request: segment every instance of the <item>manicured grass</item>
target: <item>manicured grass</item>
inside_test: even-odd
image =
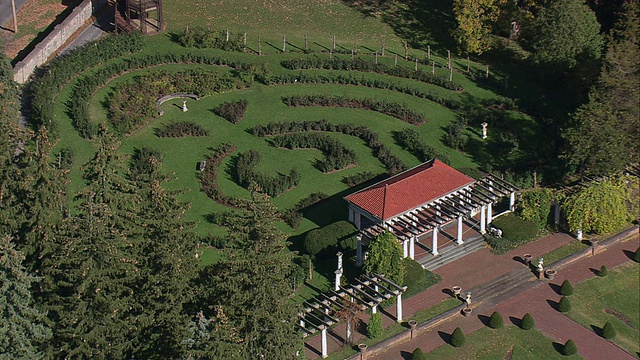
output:
[[[617,336],[610,340],[637,357],[640,352],[640,294],[638,290],[640,286],[640,268],[637,263],[629,262],[609,271],[607,277],[595,277],[574,286],[574,294],[571,299],[572,305],[572,310],[565,314],[588,329],[600,332],[605,323],[609,321],[616,327]],[[615,312],[618,315],[609,314]]]
[[[505,359],[512,346],[513,348],[511,358],[520,360],[525,359],[530,359],[534,360],[543,359],[581,359],[579,355],[567,356],[561,355],[555,348],[552,340],[539,331],[534,329],[530,330],[523,330],[511,324],[500,329],[492,329],[485,327],[471,334],[466,334],[466,341],[465,345],[459,348],[446,344],[432,351],[427,354],[430,359],[449,359],[453,360],[470,359],[492,359],[499,360]]]
[[[558,248],[547,253],[542,255],[546,264],[551,264],[559,260],[569,256],[580,251],[590,247],[590,245],[582,241],[574,240]]]

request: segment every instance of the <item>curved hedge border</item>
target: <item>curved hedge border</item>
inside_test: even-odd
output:
[[[391,67],[387,65],[365,60],[361,58],[349,59],[342,59],[335,57],[331,59],[322,58],[313,56],[299,59],[283,60],[280,64],[284,67],[291,70],[319,69],[332,70],[352,70],[377,73],[409,79],[436,85],[454,91],[463,91],[462,85],[456,82],[450,81],[446,76],[436,75],[420,70],[416,70],[400,66]]]
[[[371,79],[364,76],[356,76],[350,73],[344,74],[336,74],[332,73],[324,74],[309,74],[301,73],[297,74],[289,73],[291,74],[275,75],[271,76],[264,79],[265,84],[269,85],[274,84],[289,84],[298,83],[319,84],[335,84],[359,86],[394,91],[428,100],[444,106],[453,110],[460,108],[460,103],[452,98],[446,98],[430,91],[426,91],[413,87],[398,84],[381,79]]]
[[[54,111],[55,99],[61,89],[79,74],[88,69],[100,63],[142,50],[144,46],[142,38],[137,32],[132,34],[110,35],[95,42],[87,44],[76,49],[65,55],[58,56],[52,60],[44,67],[37,70],[34,80],[28,85],[27,94],[30,104],[31,110],[30,119],[35,127],[46,126],[49,131],[49,135],[54,139],[57,135],[57,125],[54,121]]]
[[[380,101],[369,98],[355,98],[343,96],[338,96],[322,94],[313,94],[309,95],[298,95],[286,96],[282,98],[283,103],[290,107],[323,106],[365,109],[381,113],[398,119],[414,125],[424,124],[427,120],[424,116],[410,109],[404,104],[385,101]]]
[[[244,153],[239,153],[235,161],[235,176],[236,180],[240,186],[246,189],[250,189],[255,186],[257,191],[268,194],[270,196],[275,197],[288,190],[298,185],[299,181],[299,173],[293,168],[288,175],[280,173],[273,177],[254,171],[262,156],[255,150],[250,150]]]
[[[199,175],[202,191],[212,200],[222,205],[233,207],[242,207],[243,203],[243,200],[229,197],[225,195],[220,191],[217,179],[220,165],[224,159],[234,152],[238,149],[233,145],[229,144],[223,144],[213,149],[213,153],[205,159],[206,163],[205,168]]]
[[[229,61],[220,57],[187,52],[189,53],[178,53],[156,54],[127,58],[120,61],[111,63],[88,75],[79,78],[75,85],[68,104],[70,117],[74,126],[81,136],[88,139],[96,135],[96,128],[91,125],[88,110],[88,105],[91,98],[100,88],[107,84],[110,80],[127,72],[161,65],[178,63],[228,66],[235,69],[248,69],[251,67],[247,63]],[[252,79],[242,79],[246,84],[250,84]]]
[[[395,134],[399,145],[417,157],[421,162],[425,162],[434,158],[437,158],[445,163],[450,164],[448,157],[437,150],[432,146],[424,142],[418,133],[414,129],[406,128]]]
[[[151,120],[160,116],[154,107],[155,99],[164,94],[176,91],[195,94],[201,97],[215,93],[219,93],[236,89],[241,89],[245,87],[241,80],[229,74],[200,69],[189,69],[184,71],[170,72],[164,70],[156,71],[138,75],[125,83],[119,85],[108,95],[109,111],[109,118],[115,130],[121,134],[129,134],[137,130]]]
[[[285,134],[272,138],[273,145],[277,147],[284,147],[289,149],[306,148],[316,148],[324,153],[326,159],[317,161],[316,166],[319,170],[325,173],[337,170],[341,170],[351,165],[357,164],[357,157],[354,151],[346,147],[337,140],[327,135],[316,133],[294,133],[292,134]]]
[[[394,174],[405,170],[407,167],[400,159],[393,155],[390,151],[381,141],[378,134],[363,126],[357,126],[353,124],[333,124],[325,120],[320,120],[316,121],[306,121],[284,122],[277,123],[273,122],[266,125],[257,125],[247,130],[252,134],[260,137],[264,137],[296,132],[322,131],[343,133],[344,134],[357,137],[364,141],[373,151],[375,156],[383,163],[390,174]]]
[[[245,99],[236,101],[226,102],[222,104],[213,110],[215,114],[234,124],[236,124],[240,122],[244,116],[249,102]]]

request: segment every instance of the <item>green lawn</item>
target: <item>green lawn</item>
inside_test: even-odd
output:
[[[524,360],[529,359],[535,360],[542,359],[581,359],[579,355],[565,356],[559,353],[555,348],[552,340],[536,329],[530,330],[524,330],[512,325],[506,325],[504,328],[496,330],[486,327],[466,336],[466,342],[464,346],[459,348],[446,344],[427,354],[429,359],[443,359],[460,360],[469,359],[500,360],[505,359],[507,354],[513,346],[512,359]]]
[[[607,321],[612,322],[617,331],[617,335],[612,341],[637,357],[640,352],[640,294],[638,290],[640,286],[640,265],[633,262],[628,262],[615,269],[611,270],[606,277],[597,277],[583,282],[574,286],[574,294],[571,298],[572,310],[566,314],[580,324],[591,330],[599,332]]]
[[[558,248],[547,253],[542,255],[542,256],[547,264],[551,264],[559,260],[569,256],[580,251],[590,247],[590,245],[585,241],[574,240]]]

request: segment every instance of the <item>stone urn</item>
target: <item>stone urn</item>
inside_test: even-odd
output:
[[[530,254],[525,254],[524,253],[523,258],[527,265],[531,264],[532,255]]]
[[[472,313],[472,308],[466,307],[462,309],[462,315],[466,317],[470,316]]]
[[[417,321],[415,320],[410,320],[409,319],[408,324],[410,327],[411,334],[411,338],[415,337],[414,336],[414,333],[417,326]]]
[[[460,295],[462,289],[461,286],[453,286],[452,289],[453,292],[456,297]]]
[[[363,343],[357,345],[358,349],[360,352],[361,356],[361,360],[366,360],[367,354],[367,345]]]
[[[546,269],[544,273],[545,278],[547,278],[549,280],[553,280],[556,274],[556,270],[550,269]]]

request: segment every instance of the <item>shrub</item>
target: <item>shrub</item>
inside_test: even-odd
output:
[[[602,329],[602,337],[606,339],[612,339],[617,336],[615,335],[617,334],[616,329],[612,323],[608,321],[607,321]]]
[[[495,254],[503,254],[513,249],[534,239],[539,234],[539,227],[535,222],[522,219],[512,213],[504,215],[494,220],[492,224],[496,227],[502,229],[503,233],[503,237],[501,238],[494,237],[490,235],[484,235],[485,239]]]
[[[403,280],[403,285],[408,287],[404,294],[407,297],[414,295],[427,288],[437,283],[442,279],[441,276],[425,269],[417,262],[408,258],[404,258],[405,270]]]
[[[281,135],[272,138],[273,145],[277,147],[284,147],[289,149],[306,148],[315,148],[321,151],[325,155],[325,159],[316,161],[316,168],[325,173],[343,169],[350,165],[357,164],[357,158],[355,152],[345,146],[337,140],[325,134],[313,133],[294,133]]]
[[[606,266],[607,265],[602,265],[598,272],[598,276],[603,277],[607,276],[608,274],[608,270]]]
[[[57,155],[57,164],[59,169],[70,169],[72,166],[75,159],[75,153],[73,149],[68,147],[65,147],[60,150]]]
[[[572,339],[569,339],[564,345],[562,349],[562,351],[563,355],[567,355],[568,356],[573,355],[577,353],[577,347]]]
[[[465,336],[463,332],[460,327],[458,327],[453,331],[451,339],[451,345],[456,346],[454,347],[459,347],[463,346],[466,340]]]
[[[457,150],[464,150],[466,147],[468,139],[466,136],[463,136],[463,132],[466,128],[468,124],[466,119],[462,118],[459,118],[448,124],[445,130],[446,132],[443,139],[445,144]]]
[[[639,247],[634,254],[633,259],[633,261],[638,262],[640,262],[640,247]]]
[[[413,351],[412,356],[412,360],[427,360],[427,356],[423,351],[421,348],[417,348]]]
[[[569,298],[565,296],[563,296],[560,300],[558,306],[558,310],[561,312],[567,312],[571,310],[571,304]]]
[[[196,26],[186,29],[179,35],[177,39],[180,44],[185,47],[206,48],[214,48],[229,51],[243,51],[244,47],[243,34],[239,33],[233,33],[225,31],[214,30],[200,26]]]
[[[298,185],[299,181],[299,176],[296,169],[292,169],[288,175],[279,173],[275,176],[269,176],[255,171],[255,168],[259,162],[261,157],[257,151],[250,150],[246,152],[238,154],[235,160],[235,179],[239,185],[247,189],[254,187],[259,191],[273,197],[277,196],[286,191]]]
[[[504,322],[502,317],[500,313],[496,311],[494,312],[493,312],[489,320],[489,326],[493,329],[498,329],[503,327],[504,326]]]
[[[353,175],[344,177],[341,181],[346,184],[350,187],[353,187],[368,181],[374,179],[377,175],[371,172],[365,171],[366,172],[361,172]]]
[[[561,286],[560,290],[560,294],[564,296],[568,296],[573,295],[573,289],[572,285],[568,279],[566,280],[564,280]]]
[[[535,326],[535,321],[533,317],[528,313],[526,313],[522,319],[521,326],[522,329],[526,330],[530,330],[534,328]]]
[[[445,163],[449,162],[446,156],[438,151],[432,146],[424,142],[419,134],[414,130],[410,128],[406,128],[396,133],[396,138],[399,145],[414,155],[422,162],[430,160],[434,158],[438,158]]]
[[[303,244],[304,250],[310,255],[315,257],[328,255],[333,251],[337,251],[340,242],[352,237],[355,237],[356,229],[352,224],[347,221],[339,221],[320,228],[312,230],[306,235]]]
[[[208,136],[208,131],[196,123],[187,121],[181,121],[164,125],[164,127],[155,130],[156,136],[161,138],[165,138],[169,137],[171,138],[186,137],[201,137]]]
[[[213,110],[215,114],[221,117],[234,124],[236,124],[240,122],[244,116],[248,105],[247,99],[224,103],[219,106]]]
[[[377,313],[372,314],[369,323],[367,327],[367,333],[368,337],[372,339],[377,338],[381,336],[383,332],[383,329],[382,318],[379,312],[375,312]]]
[[[131,160],[130,171],[132,180],[140,179],[143,177],[151,176],[153,174],[162,166],[163,156],[160,151],[147,147],[143,147],[140,149],[135,149]]]
[[[551,203],[554,197],[553,191],[551,189],[543,188],[537,188],[524,191],[520,195],[519,201],[517,202],[518,206],[518,213],[523,219],[532,221],[538,224],[539,228],[545,228],[548,222],[551,211]]]
[[[235,146],[228,144],[223,144],[213,149],[213,154],[206,158],[207,164],[204,171],[199,174],[202,190],[209,198],[223,205],[237,207],[242,205],[242,200],[229,197],[222,193],[219,189],[217,178],[221,162],[228,156],[236,150]]]

